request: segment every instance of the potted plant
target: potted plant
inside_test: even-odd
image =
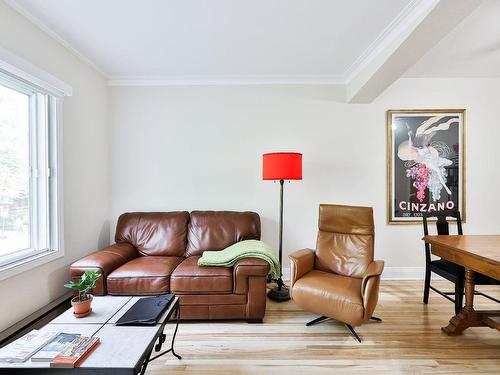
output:
[[[97,270],[91,270],[84,272],[79,281],[72,281],[64,285],[65,287],[73,290],[78,292],[78,295],[71,299],[71,303],[73,307],[75,317],[79,318],[88,315],[91,311],[91,305],[93,297],[89,292],[95,285],[97,280],[101,277]]]

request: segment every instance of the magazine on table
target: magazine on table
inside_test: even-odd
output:
[[[32,331],[13,342],[0,349],[0,362],[4,362],[19,363],[24,362],[49,342],[53,340],[59,333],[57,332],[41,332],[37,330],[32,330]]]
[[[68,346],[58,355],[56,356],[50,364],[50,368],[69,368],[78,367],[83,360],[89,355],[100,342],[99,337],[89,337],[81,336],[75,340]]]
[[[31,361],[36,362],[50,362],[67,347],[74,341],[80,337],[80,334],[64,333],[60,333],[44,346],[31,357]]]

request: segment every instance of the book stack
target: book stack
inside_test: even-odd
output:
[[[50,364],[50,368],[69,368],[78,367],[82,361],[86,358],[99,343],[100,342],[99,338],[95,337],[89,337],[81,336],[76,339],[59,354],[54,357]]]
[[[70,344],[77,338],[81,335],[77,334],[59,333],[43,347],[31,356],[31,361],[36,362],[50,362]]]
[[[92,351],[99,343],[99,338],[95,337],[88,337],[78,334],[55,332],[42,332],[34,330],[24,336],[0,349],[0,362],[20,363],[31,359],[32,362],[49,362],[51,368],[67,368],[78,367],[81,363]]]

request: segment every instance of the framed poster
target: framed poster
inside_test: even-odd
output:
[[[423,213],[450,210],[460,210],[464,222],[466,217],[465,206],[465,110],[445,109],[431,110],[387,110],[387,147],[388,169],[388,224],[420,223]]]

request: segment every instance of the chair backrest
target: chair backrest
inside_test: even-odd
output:
[[[316,247],[315,268],[322,271],[331,272],[342,275],[360,278],[364,275],[367,268],[373,260],[374,254],[374,232],[373,209],[369,207],[350,206],[321,204],[319,210],[318,234]]]
[[[423,215],[423,220],[424,236],[429,235],[429,228],[428,223],[429,219],[436,219],[436,229],[438,235],[450,235],[448,217],[451,217],[455,219],[457,226],[457,231],[458,235],[463,235],[462,224],[460,212],[456,210],[457,211],[444,211],[425,213]],[[430,245],[427,243],[425,243],[426,259],[426,264],[430,263],[431,259],[431,254]]]

